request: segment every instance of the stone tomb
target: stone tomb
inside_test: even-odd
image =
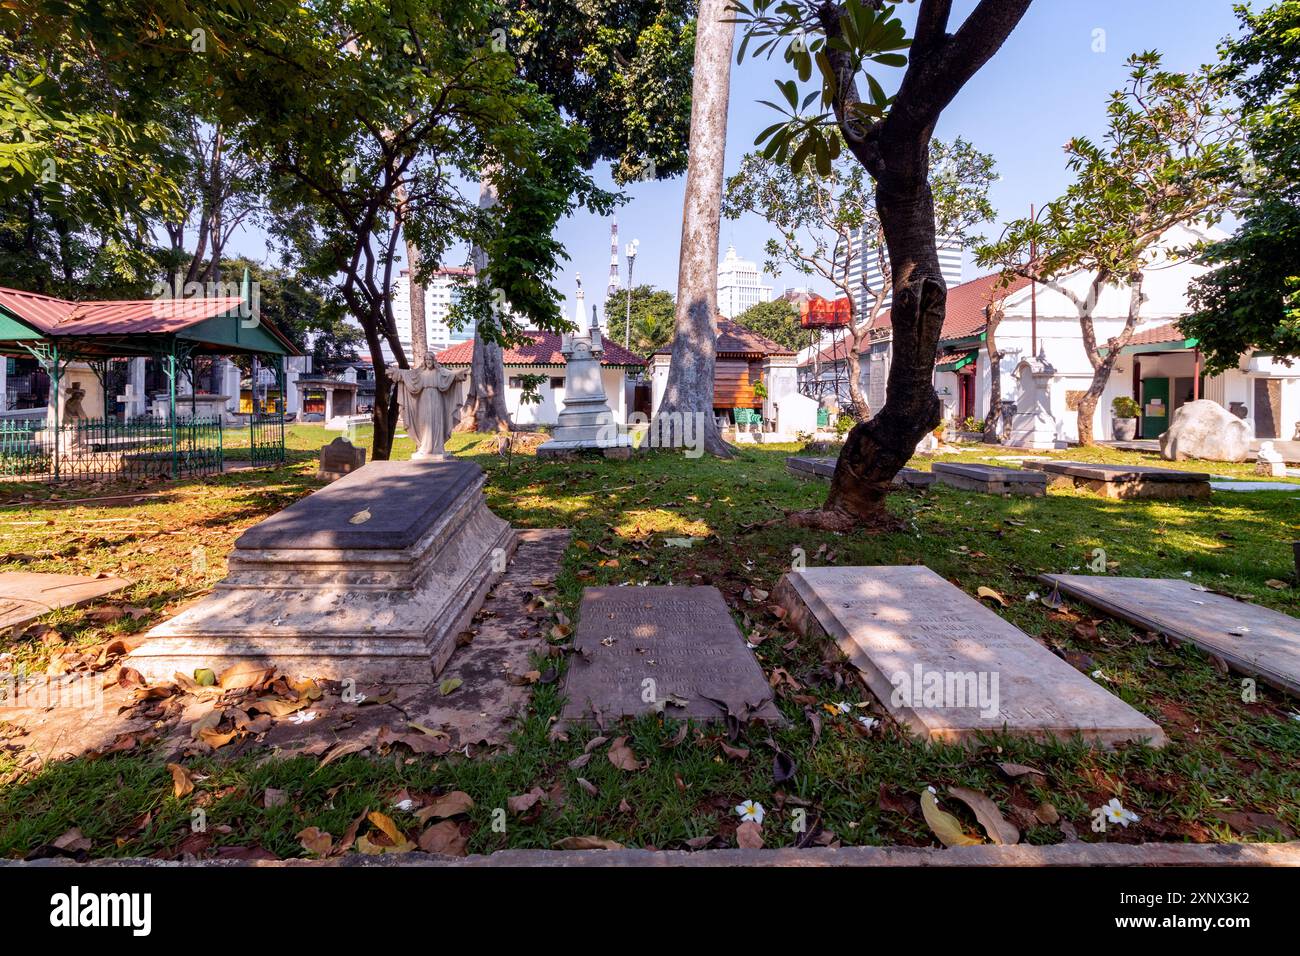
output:
[[[786,469],[796,477],[812,480],[824,480],[828,482],[833,478],[837,459],[796,456],[786,458]],[[891,484],[920,489],[928,488],[935,480],[935,474],[904,466],[893,479]]]
[[[367,452],[365,448],[358,448],[345,438],[339,437],[321,448],[318,474],[319,478],[335,480],[364,466]]]
[[[1043,472],[963,462],[938,462],[931,467],[939,482],[961,489],[993,494],[1037,496],[1046,495],[1047,477]]]
[[[502,571],[516,541],[511,526],[488,510],[483,496],[484,474],[476,464],[455,459],[443,461],[373,461],[241,534],[229,559],[229,573],[212,594],[151,631],[126,661],[152,681],[207,667],[219,672],[240,660],[274,666],[288,676],[413,684],[433,679],[454,649],[456,636],[463,630]]]
[[[774,596],[788,612],[787,623],[802,633],[827,637],[836,643],[862,675],[866,684],[894,718],[928,741],[974,742],[980,733],[1005,732],[1035,738],[1067,738],[1076,733],[1102,746],[1145,739],[1157,747],[1166,742],[1160,727],[992,611],[924,566],[882,566],[878,567],[819,567],[786,573]]]
[[[584,589],[575,636],[575,654],[571,657],[563,691],[567,699],[562,714],[563,720],[615,719],[656,711],[655,701],[683,700],[683,705],[668,703],[662,710],[667,717],[720,720],[728,713],[740,719],[759,719],[776,722],[781,719],[764,674],[716,587],[653,586]]]
[[[1024,467],[1045,472],[1049,477],[1050,487],[1084,489],[1111,499],[1139,499],[1210,498],[1210,474],[1149,466],[1127,465],[1112,465],[1054,460],[1028,463]]]
[[[75,575],[21,572],[0,572],[0,631],[18,627],[57,608],[79,606],[127,587],[132,582],[116,577],[94,577]]]
[[[1300,619],[1203,589],[1189,581],[1174,579],[1119,577],[1102,575],[1044,574],[1040,578],[1067,595],[1139,627],[1165,635],[1173,640],[1189,642],[1224,660],[1233,669],[1300,697]]]

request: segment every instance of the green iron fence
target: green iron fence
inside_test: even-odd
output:
[[[0,477],[19,480],[93,479],[125,479],[159,477],[188,477],[221,473],[223,466],[222,425],[220,418],[179,418],[174,422],[141,416],[130,420],[100,419],[77,419],[53,429],[45,419],[0,420]]]
[[[283,464],[286,460],[285,447],[285,425],[283,412],[256,412],[249,416],[250,442],[250,457],[254,467]]]

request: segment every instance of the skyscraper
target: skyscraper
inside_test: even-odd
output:
[[[734,319],[750,307],[759,303],[771,301],[773,287],[762,283],[759,268],[755,262],[740,259],[733,246],[729,246],[723,261],[718,268],[717,296],[719,312],[727,318]]]
[[[448,323],[451,307],[459,294],[459,288],[462,284],[474,282],[474,271],[469,268],[444,268],[434,272],[425,288],[425,313],[428,348],[439,351],[457,342],[469,340],[473,334],[471,328],[452,330]],[[414,362],[422,358],[409,355],[412,341],[409,291],[410,275],[404,269],[392,285],[392,309],[399,340],[410,361]],[[384,351],[387,361],[394,361],[385,343]]]
[[[883,284],[880,261],[875,242],[875,232],[860,231],[855,237],[855,256],[849,271],[850,287],[855,290],[859,315],[866,315],[874,300],[874,293]],[[941,239],[938,243],[938,255],[941,272],[949,290],[963,282],[962,243],[960,239],[953,238]],[[892,301],[892,289],[886,289],[883,307],[888,308]],[[864,270],[867,286],[871,292],[861,286]]]

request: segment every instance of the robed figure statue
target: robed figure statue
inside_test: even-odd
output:
[[[425,357],[421,367],[410,369],[391,367],[386,370],[388,378],[399,385],[400,403],[406,428],[418,445],[411,459],[442,459],[446,457],[445,443],[451,435],[457,410],[460,406],[456,401],[455,384],[467,378],[468,371],[464,369],[454,371],[441,365],[430,351]]]

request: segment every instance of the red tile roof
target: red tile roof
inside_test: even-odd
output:
[[[783,346],[770,339],[731,320],[719,315],[716,319],[716,326],[718,333],[716,340],[716,353],[720,356],[728,354],[737,355],[795,355],[794,351]],[[671,354],[671,345],[667,345],[657,350],[655,354]]]
[[[0,305],[46,334],[79,335],[161,333],[177,331],[206,319],[227,314],[241,307],[241,297],[220,297],[74,302],[19,290],[0,288]]]
[[[561,366],[565,364],[565,359],[561,351],[561,336],[556,333],[531,330],[523,333],[530,339],[530,343],[508,349],[504,353],[503,359],[506,366],[550,365]],[[644,360],[607,337],[603,337],[604,350],[601,361],[604,366],[644,366]],[[437,353],[437,358],[443,365],[471,365],[473,350],[473,340],[468,340],[454,345]]]
[[[1176,323],[1167,323],[1135,334],[1130,340],[1129,345],[1152,345],[1173,342],[1185,342],[1189,337],[1180,331]]]
[[[992,299],[995,291],[1002,293],[1004,288],[1000,286],[1001,272],[983,276],[949,289],[947,293],[945,321],[941,333],[941,340],[956,339],[978,334],[983,331],[986,321],[985,310]],[[1029,286],[1029,279],[1017,277],[1004,289],[1007,295]],[[891,310],[885,310],[879,317],[874,327],[880,329],[891,328]]]

